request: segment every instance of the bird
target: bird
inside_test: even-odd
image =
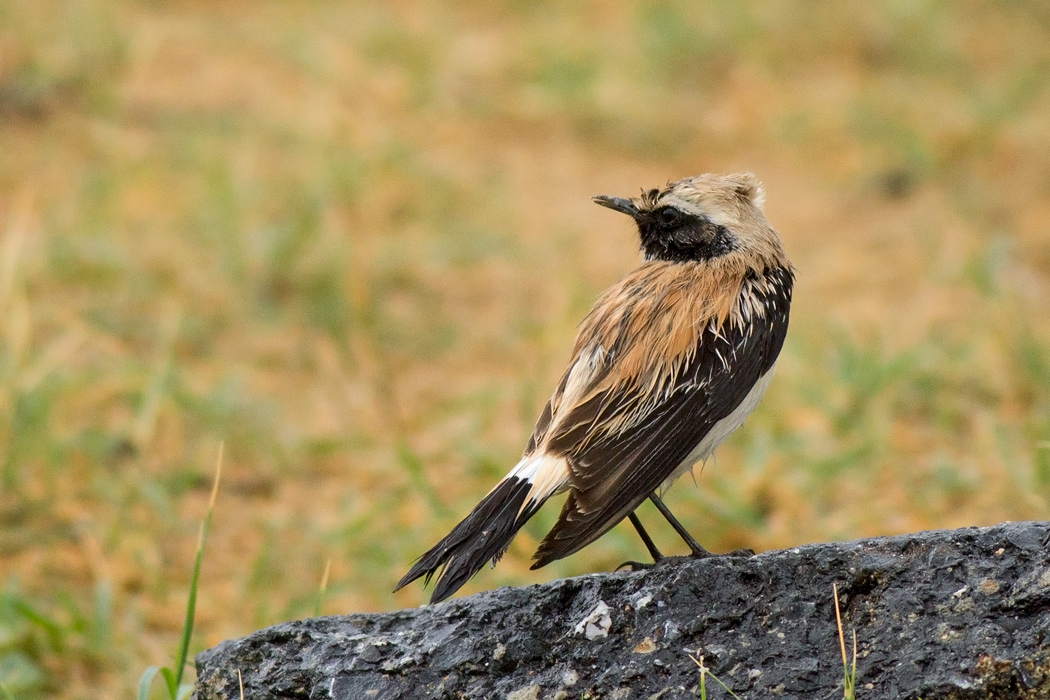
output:
[[[663,557],[634,511],[648,498],[690,547],[693,557],[712,556],[687,531],[664,504],[661,495],[676,479],[707,458],[750,414],[768,388],[786,336],[795,273],[780,238],[764,214],[765,189],[753,173],[726,174],[703,174],[681,179],[628,198],[600,195],[593,202],[631,217],[637,226],[643,263],[606,291],[580,324],[568,366],[537,421],[522,458],[451,532],[416,561],[395,587],[395,592],[423,576],[425,586],[437,575],[431,604],[448,599],[489,561],[495,567],[516,534],[550,497],[567,492],[559,517],[534,554],[533,570],[581,550],[627,517],[656,563]]]

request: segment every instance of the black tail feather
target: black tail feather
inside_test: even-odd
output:
[[[517,531],[538,509],[541,503],[531,504],[523,510],[531,485],[529,481],[515,477],[508,477],[498,484],[449,534],[421,557],[395,587],[394,592],[423,576],[425,585],[437,574],[438,581],[431,597],[431,603],[437,603],[451,596],[489,561],[496,562],[503,555]]]

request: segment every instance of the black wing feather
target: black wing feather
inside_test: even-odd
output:
[[[553,454],[566,454],[572,467],[571,489],[559,519],[536,551],[534,569],[566,556],[594,541],[635,509],[668,478],[718,421],[730,415],[741,403],[759,379],[771,369],[783,345],[787,329],[793,277],[787,269],[770,271],[773,291],[757,298],[764,307],[764,315],[741,329],[726,323],[717,332],[708,327],[702,333],[693,360],[680,370],[674,381],[674,389],[639,424],[620,432],[595,435],[592,427],[617,416],[633,397],[626,395],[601,395],[580,406],[561,423],[567,430],[549,437],[546,448]]]

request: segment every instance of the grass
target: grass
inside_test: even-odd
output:
[[[838,596],[837,583],[833,583],[833,593],[836,624],[843,665],[843,700],[856,700],[857,646],[857,638],[855,629],[852,634],[853,642],[852,660],[847,657],[846,645]],[[707,685],[706,680],[708,676],[726,691],[733,699],[742,700],[728,685],[717,676],[705,665],[703,655],[698,654],[699,658],[688,653],[688,657],[696,664],[700,671],[700,696],[702,700],[707,700]]]
[[[791,329],[775,382],[757,412],[704,469],[669,493],[669,505],[712,550],[786,547],[808,542],[1048,516],[1050,419],[1050,192],[1047,16],[1039,2],[814,7],[802,1],[750,8],[722,2],[700,12],[686,2],[631,2],[596,14],[587,4],[292,3],[262,2],[248,14],[233,6],[121,1],[0,2],[0,685],[18,699],[128,697],[138,688],[142,668],[166,662],[183,638],[188,591],[198,591],[190,653],[267,624],[312,614],[389,609],[421,602],[419,589],[389,593],[409,562],[452,526],[515,460],[566,359],[575,326],[600,292],[638,262],[629,224],[589,203],[593,193],[626,194],[695,172],[753,169],[768,186],[768,210],[800,272]],[[619,528],[567,561],[531,573],[528,560],[557,507],[539,513],[496,569],[481,573],[463,592],[610,568],[640,553],[632,531]],[[208,506],[215,443],[225,441],[223,500],[215,510],[207,567],[191,587],[199,515]],[[676,541],[649,511],[642,511],[658,542]]]
[[[199,531],[193,569],[188,592],[185,615],[174,667],[163,667],[151,666],[144,671],[140,679],[137,696],[138,700],[149,700],[152,683],[158,673],[162,676],[170,700],[181,700],[192,694],[193,684],[182,682],[188,660],[190,644],[192,640],[203,555],[213,516],[221,477],[223,450],[223,446],[220,442],[214,480],[206,514]]]
[[[729,695],[737,700],[741,698],[720,679],[705,666],[702,654],[699,659],[689,654],[689,658],[700,668],[700,686],[701,700],[707,700],[707,691],[706,680],[708,676],[724,689]]]
[[[833,586],[833,593],[835,608],[836,622],[843,666],[843,686],[844,700],[855,700],[857,652],[857,643],[856,630],[853,631],[852,659],[848,661],[837,589],[837,582]]]

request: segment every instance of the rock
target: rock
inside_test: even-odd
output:
[[[837,582],[847,649],[857,635],[857,696],[863,700],[900,699],[1050,698],[1050,523],[1030,522],[800,547],[746,558],[670,559],[647,571],[602,573],[521,588],[505,588],[418,609],[322,618],[280,624],[198,654],[196,700],[239,699],[238,672],[242,673],[245,699],[410,699],[439,698],[539,700],[657,698],[664,700],[699,697],[701,675],[692,654],[742,698],[842,698],[843,670],[832,589]],[[729,694],[707,679],[708,698],[727,698]]]

